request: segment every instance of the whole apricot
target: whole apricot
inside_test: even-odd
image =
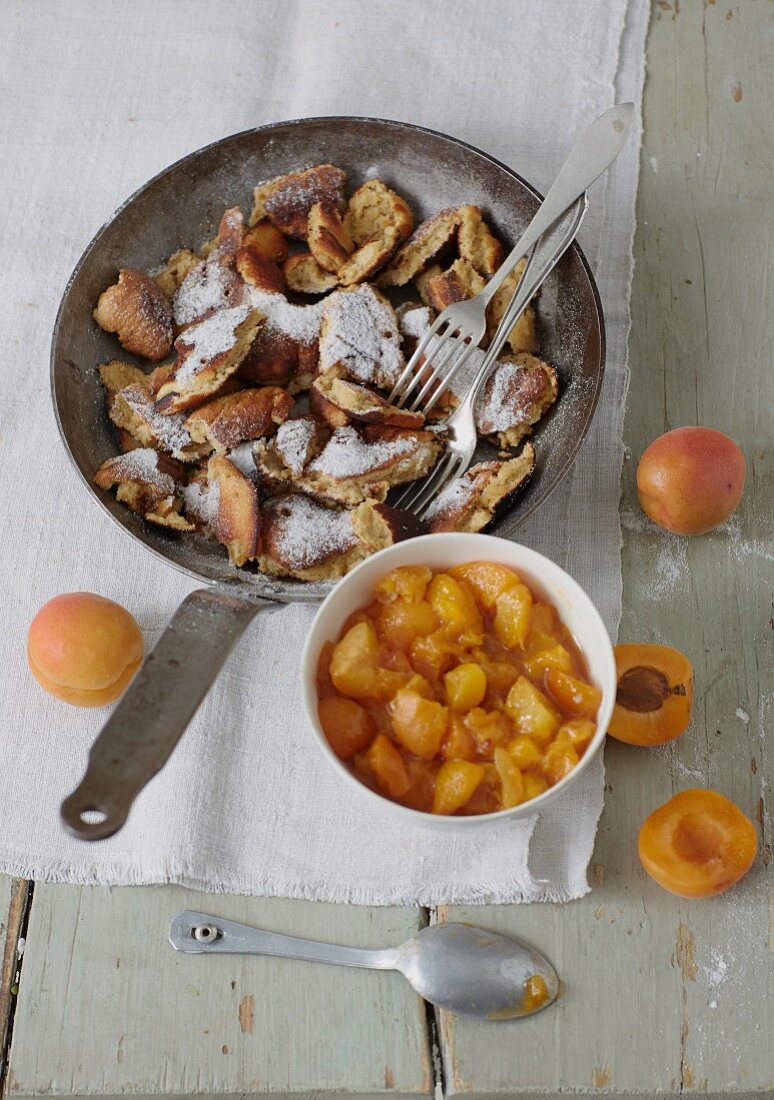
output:
[[[141,664],[144,646],[142,633],[134,617],[119,604],[93,593],[71,593],[55,597],[40,609],[29,627],[27,655],[30,669],[43,688],[58,699],[77,706],[102,706],[111,703],[123,693]]]
[[[647,516],[662,527],[680,535],[699,535],[712,530],[731,516],[740,502],[745,482],[745,462],[743,454],[734,441],[722,433],[709,428],[688,426],[676,429],[657,438],[643,453],[637,471],[637,484],[640,503]]]

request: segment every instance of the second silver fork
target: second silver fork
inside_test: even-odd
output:
[[[466,472],[479,441],[474,418],[477,400],[513,327],[535,294],[577,235],[588,208],[588,197],[584,194],[539,240],[532,253],[512,299],[495,333],[479,369],[461,402],[446,422],[448,437],[444,454],[431,472],[423,480],[411,484],[394,502],[395,506],[412,510],[421,520],[434,499],[451,482]],[[453,361],[450,365],[452,373],[456,365]]]

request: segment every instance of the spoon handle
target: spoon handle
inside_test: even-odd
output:
[[[263,930],[201,912],[184,910],[174,917],[171,923],[169,937],[170,943],[176,950],[187,953],[259,954],[370,969],[395,969],[397,960],[397,951],[391,948],[380,950],[356,948],[314,941]]]
[[[514,248],[505,259],[482,293],[488,302],[518,261],[528,253],[540,238],[583,194],[611,165],[626,144],[633,128],[635,119],[633,103],[623,103],[612,107],[593,122],[578,139],[533,218]]]

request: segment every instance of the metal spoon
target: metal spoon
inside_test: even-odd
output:
[[[363,949],[318,942],[262,930],[200,912],[183,910],[172,920],[169,938],[174,949],[189,953],[246,953],[267,955],[357,967],[400,971],[426,1001],[455,1013],[490,1019],[507,1019],[531,1015],[555,1001],[560,985],[554,969],[542,955],[516,940],[466,923],[441,923],[428,926],[397,948]]]

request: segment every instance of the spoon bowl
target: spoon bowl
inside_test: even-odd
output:
[[[552,1003],[559,993],[559,980],[553,968],[543,955],[513,938],[468,923],[439,923],[427,927],[397,949],[398,959],[397,966],[417,992],[432,1004],[455,1013],[490,1019],[506,1019],[528,1016]]]

